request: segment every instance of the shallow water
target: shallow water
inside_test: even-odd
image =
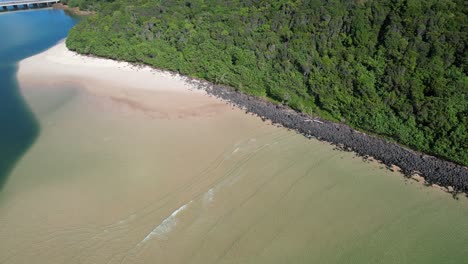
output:
[[[457,201],[447,194],[411,181],[405,181],[399,174],[382,169],[379,164],[365,162],[349,153],[337,151],[331,146],[261,122],[256,118],[231,109],[222,103],[212,105],[210,113],[196,111],[205,103],[201,95],[193,95],[126,91],[133,99],[144,98],[159,107],[177,96],[186,102],[185,109],[201,115],[153,115],[117,101],[70,87],[23,87],[23,94],[41,124],[42,132],[37,141],[19,163],[1,196],[0,213],[2,242],[0,246],[0,263],[462,263],[468,257],[468,204],[465,198]],[[180,110],[175,104],[164,110],[175,112]]]
[[[77,87],[36,85],[21,87],[21,93],[9,86],[18,100],[28,103],[27,112],[40,130],[18,157],[0,194],[0,263],[269,263],[463,263],[468,257],[468,201],[464,197],[457,201],[441,191],[403,178],[399,173],[387,171],[376,163],[367,163],[349,153],[334,150],[332,146],[262,122],[258,119],[198,94],[191,94],[129,90],[121,93],[136,102],[145,99],[144,109],[126,101],[90,93]],[[15,114],[14,122],[31,122]],[[4,107],[0,113],[4,118],[10,110]],[[2,145],[1,154],[6,157],[8,153]],[[2,123],[2,134],[9,130]],[[29,142],[19,138],[17,142]]]

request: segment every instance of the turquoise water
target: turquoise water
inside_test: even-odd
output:
[[[34,142],[40,131],[40,127],[19,93],[16,80],[17,62],[25,58],[40,52],[50,47],[58,41],[66,36],[68,32],[78,19],[69,16],[61,10],[43,9],[39,10],[29,11],[8,12],[0,14],[0,108],[0,191],[7,180],[9,173],[16,163]]]

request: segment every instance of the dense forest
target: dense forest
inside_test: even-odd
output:
[[[83,53],[144,64],[207,80],[217,84],[225,84],[243,92],[288,105],[293,109],[338,122],[343,122],[359,130],[381,135],[415,149],[454,161],[468,166],[468,132],[467,23],[467,7],[462,0],[281,0],[274,1],[254,0],[221,1],[217,0],[67,0],[69,5],[96,11],[96,14],[83,19],[70,33],[66,43],[70,49]]]

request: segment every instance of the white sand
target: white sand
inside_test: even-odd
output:
[[[39,80],[54,83],[53,77],[60,78],[60,82],[65,78],[68,80],[72,79],[88,88],[94,89],[89,85],[90,81],[111,83],[117,86],[122,87],[159,91],[187,92],[192,90],[192,86],[186,81],[184,77],[168,72],[154,69],[150,67],[134,66],[128,63],[115,61],[114,60],[83,56],[67,49],[64,39],[56,45],[44,52],[26,59],[20,62],[17,76],[21,83],[25,83]],[[201,93],[200,89],[191,92]]]
[[[24,91],[24,87],[56,87],[60,88],[67,84],[85,89],[89,92],[97,96],[108,98],[121,109],[142,112],[154,118],[162,119],[199,118],[212,117],[216,114],[232,110],[225,102],[207,95],[205,91],[194,88],[195,81],[190,81],[185,77],[170,72],[158,70],[145,66],[135,66],[125,62],[80,55],[67,49],[64,40],[44,52],[21,61],[17,75],[23,95],[28,100],[28,95]],[[180,96],[182,92],[187,96]],[[237,108],[235,111],[242,112]]]

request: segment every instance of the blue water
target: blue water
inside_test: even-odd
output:
[[[67,35],[69,31],[78,20],[68,15],[61,10],[41,9],[28,11],[8,12],[0,13],[0,136],[0,191],[7,180],[10,172],[21,157],[34,142],[41,130],[38,123],[19,93],[16,77],[18,61],[41,52],[52,46]]]

